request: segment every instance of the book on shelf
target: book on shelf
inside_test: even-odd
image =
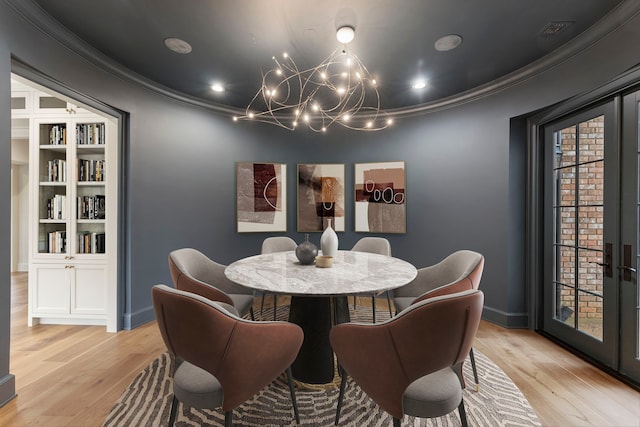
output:
[[[77,181],[87,181],[100,182],[104,181],[105,177],[104,173],[105,165],[105,160],[98,160],[82,159],[80,157],[77,161],[76,176]]]
[[[50,127],[49,133],[49,145],[66,145],[66,125],[62,124],[55,124]]]
[[[76,125],[76,143],[79,145],[105,145],[105,127],[103,123],[82,123]]]
[[[100,254],[105,253],[105,232],[91,232],[85,231],[83,232],[79,232],[77,238],[77,252],[81,254]]]
[[[53,197],[47,200],[47,219],[66,219],[66,195],[60,194],[55,194]]]
[[[48,168],[47,173],[47,180],[50,182],[66,182],[66,160],[62,159],[52,159],[54,160],[49,160],[47,164]]]
[[[96,195],[94,196],[77,196],[77,208],[76,215],[78,219],[105,219],[105,195]]]
[[[66,231],[54,231],[48,233],[48,242],[47,253],[66,253]]]

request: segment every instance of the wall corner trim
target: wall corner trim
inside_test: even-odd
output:
[[[529,318],[528,313],[510,313],[490,307],[485,306],[483,309],[482,319],[487,321],[509,329],[524,329],[529,327]]]
[[[15,376],[9,373],[0,379],[0,407],[4,406],[7,403],[11,400],[16,397],[15,388]]]
[[[135,328],[144,324],[155,320],[155,313],[153,307],[149,306],[150,307],[145,308],[134,313],[125,313],[124,318],[124,329],[127,330],[135,329]]]

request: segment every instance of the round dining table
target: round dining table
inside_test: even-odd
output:
[[[397,258],[372,253],[340,250],[335,257],[331,267],[325,268],[300,264],[293,251],[272,253],[253,256],[236,261],[226,267],[225,274],[229,279],[243,286],[262,292],[283,294],[292,296],[288,321],[300,325],[304,332],[304,340],[298,356],[292,366],[293,377],[300,381],[312,384],[323,384],[332,382],[335,371],[334,358],[329,339],[331,325],[350,321],[347,300],[347,296],[358,294],[377,294],[403,286],[413,280],[417,274],[417,270],[412,264]]]

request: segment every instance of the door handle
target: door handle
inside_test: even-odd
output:
[[[622,279],[625,281],[632,281],[632,273],[636,274],[636,268],[631,267],[632,261],[632,245],[623,245],[623,266],[618,266],[617,269],[622,272]]]
[[[611,243],[606,243],[605,245],[603,257],[604,259],[602,263],[594,262],[596,264],[603,267],[603,272],[604,276],[609,277],[613,277],[612,266],[612,250],[613,248]]]

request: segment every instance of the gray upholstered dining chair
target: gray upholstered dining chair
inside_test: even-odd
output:
[[[300,423],[290,366],[295,359],[303,341],[303,331],[299,326],[286,322],[256,322],[240,318],[217,302],[209,300],[199,295],[171,288],[165,285],[155,285],[151,291],[158,326],[166,346],[174,361],[171,371],[173,395],[168,426],[173,426],[177,414],[178,402],[182,402],[185,406],[213,410],[221,407],[225,417],[225,426],[232,426],[232,411],[286,371],[288,380],[296,423]]]
[[[254,319],[253,307],[254,297],[252,290],[231,281],[223,274],[226,266],[213,261],[201,252],[192,248],[181,248],[171,252],[168,257],[169,266],[174,286],[178,289],[197,294],[211,300],[233,305],[241,316],[248,314]]]
[[[439,288],[449,293],[470,289],[478,289],[484,266],[484,258],[482,254],[469,250],[460,250],[451,254],[436,264],[418,269],[416,278],[409,283],[393,291],[393,299],[397,313],[426,297],[437,295],[433,293]]]
[[[480,290],[469,290],[464,292],[427,299],[409,307],[389,320],[377,324],[345,323],[334,326],[330,334],[330,341],[343,370],[336,414],[335,425],[339,425],[340,413],[348,374],[372,400],[393,417],[395,426],[399,427],[404,414],[422,418],[441,417],[458,408],[463,427],[467,425],[463,396],[462,364],[471,347],[479,325],[483,306],[484,296]]]
[[[266,237],[263,241],[261,249],[261,254],[265,254],[277,252],[295,251],[298,245],[292,238],[285,236]],[[277,294],[273,294],[274,308],[273,319],[276,320],[277,302]],[[261,308],[261,315],[264,307],[264,298],[266,297],[265,293],[262,293]]]
[[[484,256],[477,252],[468,250],[460,250],[451,254],[438,263],[434,265],[418,269],[416,278],[408,284],[393,291],[393,300],[397,311],[401,311],[413,304],[425,299],[472,289],[478,289],[484,268]],[[469,353],[476,389],[479,389],[479,379],[472,347]]]
[[[390,243],[386,238],[376,237],[363,237],[357,241],[351,250],[355,251],[373,253],[389,256],[391,256],[391,247]],[[373,323],[376,323],[376,295],[371,295]],[[385,294],[387,300],[390,316],[393,316],[390,294],[387,290]],[[356,296],[354,296],[354,310],[356,305]]]

